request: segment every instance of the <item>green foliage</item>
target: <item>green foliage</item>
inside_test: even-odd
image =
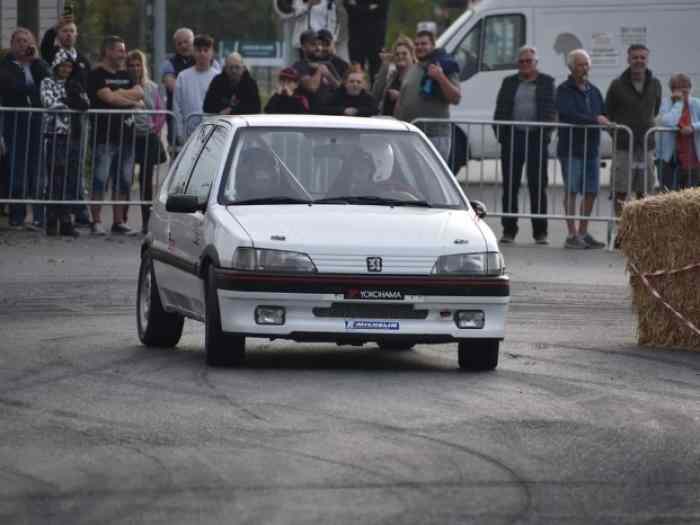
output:
[[[434,0],[393,0],[390,5],[389,21],[386,42],[389,47],[401,33],[411,37],[415,34],[416,28],[418,22],[433,19]]]
[[[190,0],[168,0],[168,20],[167,27],[168,35],[172,35],[178,27],[190,27],[196,33],[207,33],[214,37],[217,47],[219,41],[223,39],[231,40],[250,39],[264,40],[276,38],[278,22],[270,0],[199,0],[194,2]],[[168,48],[172,47],[172,41],[167,41]]]
[[[271,0],[167,0],[167,48],[172,51],[172,43],[170,37],[176,29],[183,26],[192,28],[196,33],[203,32],[211,34],[217,42],[222,39],[253,39],[264,40],[278,38],[279,20],[273,10]],[[122,36],[130,49],[139,46],[139,25],[143,0],[75,0],[75,13],[80,33],[80,48],[96,59],[103,36],[113,34]],[[399,34],[414,35],[418,21],[435,20],[443,28],[453,19],[460,14],[459,10],[451,10],[449,19],[436,20],[435,6],[443,4],[442,0],[390,0],[389,22],[386,42],[389,47]]]
[[[121,0],[117,2],[110,0],[75,0],[75,17],[80,31],[80,48],[94,60],[99,56],[99,50],[103,37],[107,35],[118,35],[124,38],[130,48],[138,46],[138,24],[140,12],[138,8],[140,0]]]

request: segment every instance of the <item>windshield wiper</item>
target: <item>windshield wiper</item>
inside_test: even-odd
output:
[[[265,197],[231,201],[228,202],[229,205],[254,205],[277,204],[311,204],[314,202],[307,199],[303,199],[291,197],[275,196]]]
[[[315,200],[314,203],[319,204],[336,204],[340,203],[393,206],[407,206],[430,207],[432,206],[425,200],[404,200],[387,198],[365,195],[367,196],[345,196],[331,197]]]

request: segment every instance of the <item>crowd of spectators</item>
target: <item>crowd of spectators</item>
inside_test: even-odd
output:
[[[119,36],[106,36],[96,65],[76,48],[78,29],[72,16],[64,16],[45,34],[39,47],[31,31],[19,27],[12,35],[10,52],[0,64],[0,101],[4,107],[123,111],[95,115],[89,122],[74,113],[7,112],[3,119],[4,177],[9,195],[81,202],[87,195],[81,164],[91,155],[90,200],[103,202],[109,190],[114,200],[111,227],[102,226],[102,205],[31,206],[33,222],[27,225],[27,205],[9,205],[9,225],[14,228],[31,227],[45,230],[48,235],[79,235],[75,225],[88,225],[93,234],[129,234],[128,203],[136,172],[143,201],[152,200],[155,169],[169,158],[164,144],[181,145],[204,114],[302,113],[367,117],[384,114],[407,122],[429,119],[420,126],[444,159],[449,160],[454,133],[449,122],[450,106],[461,102],[459,65],[437,45],[433,31],[419,30],[413,39],[401,35],[389,50],[384,48],[388,0],[343,0],[349,33],[345,41],[336,18],[336,4],[328,0],[309,1],[298,34],[298,60],[279,71],[277,87],[265,101],[243,57],[235,52],[223,58],[223,69],[215,57],[215,39],[187,28],[178,29],[173,36],[174,53],[159,66],[159,77],[152,81],[146,56],[141,50],[130,50]],[[573,50],[568,56],[569,78],[557,87],[553,77],[539,70],[536,48],[524,46],[517,55],[517,73],[504,79],[497,96],[494,121],[518,121],[517,125],[493,125],[501,150],[503,243],[513,243],[517,234],[518,194],[525,169],[532,215],[547,215],[548,148],[554,128],[527,123],[566,123],[577,127],[559,129],[557,153],[563,174],[566,215],[576,215],[579,194],[581,221],[568,220],[566,249],[600,248],[604,245],[589,234],[585,217],[590,215],[600,187],[600,129],[617,122],[633,129],[633,143],[622,133],[614,133],[613,189],[617,214],[631,190],[639,198],[652,190],[653,146],[644,148],[643,137],[660,113],[660,124],[679,129],[678,135],[663,134],[655,153],[661,164],[659,175],[663,189],[697,186],[700,178],[700,133],[700,99],[690,97],[690,77],[680,73],[671,78],[672,97],[662,103],[660,83],[647,67],[649,49],[637,44],[628,49],[628,68],[612,83],[605,97],[588,79],[591,61],[584,49]],[[533,217],[534,242],[548,244],[548,226],[545,217]],[[143,233],[147,228],[150,206],[141,206]],[[176,119],[166,125],[165,109],[172,111]],[[90,127],[90,141],[83,140],[86,125]]]

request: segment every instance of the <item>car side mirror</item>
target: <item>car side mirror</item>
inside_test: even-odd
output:
[[[476,214],[480,219],[484,219],[487,215],[487,207],[483,202],[476,200],[473,201],[470,201],[470,205]]]
[[[166,211],[177,213],[193,213],[204,209],[204,205],[200,203],[198,197],[194,195],[180,194],[172,194],[167,197],[166,204]]]

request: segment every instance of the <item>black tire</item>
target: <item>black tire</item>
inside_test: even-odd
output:
[[[181,337],[185,318],[181,314],[167,312],[162,306],[153,269],[152,260],[148,253],[143,253],[141,260],[138,282],[137,295],[137,326],[139,339],[146,346],[171,348],[177,345]]]
[[[498,366],[499,350],[499,345],[500,341],[496,339],[472,339],[470,340],[463,340],[458,343],[458,359],[460,369],[475,371],[486,371],[493,370]]]
[[[384,341],[380,341],[377,343],[379,348],[385,351],[391,351],[395,352],[412,350],[415,344],[411,342],[402,341],[398,341],[386,340]]]
[[[208,265],[205,287],[205,353],[207,365],[216,367],[221,366],[236,366],[243,362],[245,355],[245,337],[223,332],[221,325],[221,321],[218,298],[215,285],[214,266]]]

